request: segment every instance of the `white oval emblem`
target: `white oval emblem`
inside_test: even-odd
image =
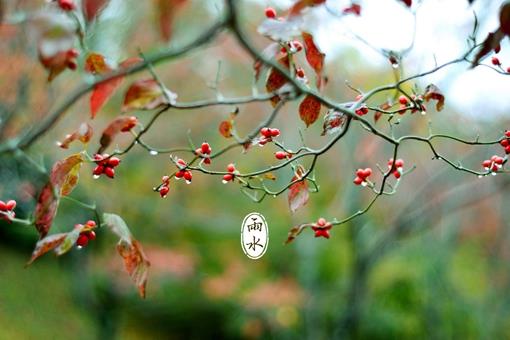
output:
[[[245,217],[242,224],[241,233],[241,244],[244,254],[251,259],[257,259],[263,256],[267,249],[269,240],[269,235],[267,223],[262,215],[253,211]]]

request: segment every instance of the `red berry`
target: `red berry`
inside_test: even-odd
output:
[[[160,187],[159,191],[160,195],[162,198],[166,197],[169,191],[169,187],[167,186],[163,186],[161,187]]]
[[[408,100],[406,96],[402,95],[399,98],[399,103],[403,105],[407,105],[408,104]]]
[[[58,4],[61,9],[65,11],[71,11],[75,9],[76,7],[73,1],[74,0],[58,0]]]
[[[86,225],[90,227],[96,227],[96,222],[94,220],[90,220],[86,222]]]
[[[211,153],[211,149],[209,144],[205,142],[201,145],[201,149],[202,153],[206,154],[210,154]]]
[[[275,157],[280,160],[285,159],[287,157],[287,153],[283,151],[279,151],[275,153]]]
[[[321,227],[326,225],[327,221],[323,218],[322,217],[318,219],[317,224],[318,226],[322,226]]]
[[[168,184],[170,179],[170,177],[168,176],[163,176],[162,179],[162,183]]]
[[[482,162],[482,166],[485,168],[489,168],[491,166],[492,162],[490,160],[486,160]]]
[[[260,132],[264,137],[270,138],[271,136],[271,129],[267,127],[265,127],[261,129]]]
[[[395,162],[395,166],[398,168],[402,168],[404,165],[404,161],[401,159],[397,159]]]
[[[115,170],[111,167],[105,167],[104,170],[105,175],[108,177],[113,179],[115,174]]]
[[[187,164],[184,160],[180,159],[178,159],[177,162],[178,165],[185,167]]]
[[[204,157],[203,162],[208,165],[211,164],[211,159],[209,158],[205,158]]]
[[[223,182],[226,183],[233,180],[234,176],[233,174],[225,174],[223,177]]]
[[[80,234],[78,237],[77,242],[76,240],[76,245],[80,247],[84,247],[88,244],[89,238],[84,234]]]
[[[505,152],[506,154],[510,154],[510,145],[506,147],[505,148]]]
[[[15,200],[9,200],[5,205],[7,210],[12,210],[16,207],[16,203],[17,204]]]
[[[101,161],[105,158],[104,156],[99,154],[95,154],[94,156],[94,160],[95,162],[99,162]]]
[[[501,165],[504,163],[504,159],[501,157],[497,157],[494,159],[494,163]]]
[[[74,60],[68,60],[67,63],[67,67],[72,70],[76,70],[78,66],[76,61]]]
[[[271,135],[269,136],[273,137],[276,137],[280,135],[280,130],[276,128],[272,129],[270,129],[270,133]]]
[[[191,171],[185,171],[184,174],[183,178],[184,176],[184,178],[187,182],[191,182],[192,178],[192,174]]]
[[[355,110],[355,113],[360,116],[366,115],[368,112],[369,111],[367,106],[365,105],[364,105],[359,108]]]
[[[361,185],[363,181],[363,179],[357,176],[354,180],[353,179],[354,184],[359,185]]]
[[[492,57],[491,61],[493,65],[498,66],[502,65],[501,64],[500,60],[496,57]]]
[[[508,138],[510,138],[510,130],[506,130],[505,132],[505,136]]]
[[[361,172],[363,177],[364,178],[365,178],[369,177],[372,173],[372,169],[370,168],[366,168]]]
[[[401,177],[401,173],[397,170],[396,169],[393,173],[394,177],[398,179]]]
[[[231,173],[235,172],[236,169],[235,168],[234,163],[233,165],[232,163],[227,166],[227,171]]]
[[[6,211],[7,209],[7,207],[5,203],[6,202],[0,201],[0,210],[2,211]]]
[[[96,238],[96,233],[93,231],[88,231],[90,232],[86,233],[86,235],[89,241],[95,240]]]
[[[185,172],[186,172],[185,170],[181,170],[179,171],[175,174],[175,176],[178,180],[179,179],[183,177]]]
[[[304,70],[300,67],[296,69],[296,75],[300,78],[304,78],[305,76]]]
[[[271,7],[267,7],[265,10],[265,16],[272,19],[276,18],[277,14],[276,10],[275,9]]]
[[[111,167],[115,167],[119,165],[121,161],[119,158],[115,157],[111,157],[110,159],[109,157],[107,164]]]
[[[500,141],[500,145],[504,147],[508,147],[506,146],[510,145],[510,141],[508,139],[504,139]]]
[[[98,165],[94,168],[93,173],[94,175],[98,176],[102,174],[104,172],[105,168],[105,167],[101,165]]]

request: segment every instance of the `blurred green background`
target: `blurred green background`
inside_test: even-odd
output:
[[[151,264],[146,301],[139,298],[115,250],[116,238],[99,228],[96,242],[59,258],[48,254],[24,269],[37,238],[34,228],[0,222],[0,339],[162,339],[241,338],[245,339],[416,338],[510,338],[510,287],[508,219],[509,179],[502,175],[483,179],[453,170],[433,158],[426,144],[403,145],[400,156],[417,169],[401,181],[397,195],[382,198],[369,213],[331,231],[331,239],[315,239],[308,229],[290,245],[284,245],[289,228],[303,222],[314,221],[319,217],[342,219],[368,204],[371,192],[352,185],[353,173],[359,167],[385,165],[393,152],[390,147],[355,124],[345,138],[320,159],[315,172],[320,189],[300,211],[291,215],[285,194],[255,205],[235,184],[223,185],[219,178],[195,174],[192,185],[172,181],[168,198],[162,199],[151,189],[174,168],[166,155],[152,155],[138,147],[122,157],[115,180],[91,178],[92,164],[83,165],[79,184],[71,197],[97,204],[101,211],[120,214],[143,245]],[[188,43],[222,14],[222,1],[190,1],[177,14],[170,43],[162,43],[157,28],[157,13],[152,1],[115,1],[88,30],[86,45],[116,61],[138,54],[138,49],[149,54],[170,45]],[[2,110],[15,106],[16,115],[2,135],[4,141],[34,124],[66,97],[72,87],[86,77],[81,71],[64,73],[48,86],[25,23],[0,25],[0,99]],[[220,64],[219,90],[227,98],[250,95],[252,86],[252,60],[226,31],[218,39],[178,60],[163,64],[155,68],[167,87],[178,94],[182,103],[216,96],[209,84],[214,81]],[[168,110],[146,136],[146,142],[156,147],[186,146],[188,132],[196,145],[206,140],[217,150],[231,142],[218,135],[217,126],[234,108],[229,105],[193,110]],[[352,47],[326,60],[329,81],[324,93],[339,102],[352,100],[355,95],[345,84],[346,79],[365,89],[394,81],[390,65],[362,65],[363,54]],[[403,117],[397,133],[427,134],[429,129],[473,139],[474,130],[487,140],[496,139],[510,123],[507,115],[479,121],[448,108],[444,112]],[[5,155],[0,158],[0,199],[17,199],[17,216],[28,217],[44,180],[24,159]],[[77,143],[67,152],[54,144],[89,118],[88,95],[77,102],[57,125],[31,148],[28,155],[48,168],[57,160],[81,149]],[[250,260],[243,253],[239,243],[240,227],[244,216],[253,210],[264,214],[270,229],[269,249],[261,260]],[[282,131],[282,140],[290,149],[300,146],[300,129],[308,146],[317,147],[325,143],[319,122],[306,130],[297,115],[297,103],[288,103],[273,125]],[[272,144],[243,153],[236,148],[213,162],[213,169],[222,169],[232,161],[243,172],[276,163]],[[439,151],[477,170],[481,161],[501,151],[499,146],[476,148],[437,142]],[[92,123],[96,133],[88,149],[91,154],[97,147],[101,129],[118,114],[127,84],[151,75],[147,72],[129,77]],[[51,232],[64,232],[94,216],[64,199]],[[236,122],[241,135],[247,132],[272,111],[268,102],[242,105]],[[268,1],[243,3],[243,23],[261,50],[269,42],[255,33]],[[42,8],[45,1],[11,1],[6,1],[7,15],[16,16]],[[290,168],[275,172],[274,189],[286,185],[293,175]],[[121,149],[131,140],[121,135],[116,141]],[[135,113],[143,123],[151,117],[151,112]]]

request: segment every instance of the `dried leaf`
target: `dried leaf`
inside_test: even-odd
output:
[[[76,154],[55,163],[52,169],[49,182],[43,187],[39,195],[34,214],[35,218],[35,226],[39,233],[41,238],[45,237],[51,227],[52,223],[57,211],[60,196],[69,194],[77,183],[77,177],[76,168],[80,166],[83,161],[82,154]]]
[[[438,87],[433,84],[431,84],[426,87],[425,92],[423,96],[424,100],[427,102],[431,100],[435,100],[437,101],[436,105],[436,109],[437,111],[441,111],[443,109],[444,105],[445,98],[444,96]]]
[[[307,127],[315,122],[318,118],[320,114],[321,108],[321,102],[315,97],[311,95],[307,95],[299,105],[299,113],[301,120],[305,123]]]
[[[315,43],[312,35],[304,31],[302,34],[305,50],[306,58],[309,64],[314,70],[316,74],[317,78],[316,84],[319,89],[321,89],[322,83],[322,74],[325,56],[325,54],[321,52]]]
[[[313,224],[308,224],[303,224],[296,226],[293,227],[289,230],[287,239],[285,242],[285,244],[289,244],[290,243],[306,228],[311,226]]]
[[[291,183],[299,179],[304,179],[297,182],[293,184],[289,187],[288,200],[290,209],[292,213],[296,212],[296,211],[307,203],[309,198],[308,183],[303,177],[306,171],[300,166],[296,170],[295,174],[293,177]]]
[[[62,148],[64,149],[68,149],[70,144],[75,141],[78,140],[84,144],[87,144],[90,140],[91,139],[93,134],[93,130],[91,126],[87,123],[82,123],[78,129],[71,134],[68,134],[62,142],[58,142],[57,145]]]
[[[268,93],[275,92],[283,87],[287,83],[287,79],[281,72],[274,68],[271,68],[268,77],[266,81],[266,89]],[[286,53],[277,60],[285,68],[289,69],[290,65],[289,57]],[[272,97],[271,102],[274,107],[280,100],[279,96],[277,95]]]
[[[137,118],[133,116],[122,116],[113,120],[106,128],[103,132],[100,141],[100,147],[97,153],[102,153],[111,143],[117,134],[121,132],[127,132],[131,130],[137,123]]]
[[[324,118],[323,129],[322,136],[329,134],[334,134],[342,130],[343,127],[347,121],[347,117],[341,112],[332,109],[328,111],[328,112]]]
[[[112,68],[108,65],[104,56],[98,53],[91,53],[86,57],[84,68],[86,72],[93,74],[103,74],[112,71]]]
[[[165,89],[166,95],[164,91],[157,81],[151,78],[152,79],[145,79],[134,82],[129,88],[126,93],[122,110],[125,112],[131,110],[151,110],[166,104],[174,105],[176,102],[177,95],[168,90]]]
[[[117,245],[117,251],[124,261],[125,268],[132,280],[138,288],[140,296],[144,299],[148,273],[148,270],[150,263],[143,251],[141,244],[133,238],[129,229],[123,219],[117,215],[104,213],[103,218],[104,222],[114,234],[120,237],[120,241]]]
[[[266,173],[262,176],[266,179],[275,181],[278,178],[271,172],[267,172],[269,173]]]
[[[162,36],[165,41],[170,41],[172,34],[172,28],[176,12],[186,3],[186,0],[158,0],[157,6],[158,6],[159,19],[159,23],[160,31]]]
[[[230,138],[233,136],[232,133],[233,124],[231,119],[227,120],[225,120],[220,123],[219,127],[219,131],[222,136],[226,138]]]

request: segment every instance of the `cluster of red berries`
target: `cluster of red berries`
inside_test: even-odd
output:
[[[362,104],[359,108],[355,110],[355,112],[358,116],[362,116],[366,115],[369,111],[369,110],[366,104]]]
[[[319,218],[317,222],[311,226],[312,229],[315,233],[315,237],[323,237],[329,239],[330,236],[329,231],[332,227],[332,223],[326,221],[323,217]]]
[[[116,157],[111,157],[107,154],[100,155],[99,154],[94,155],[94,160],[97,165],[93,170],[93,175],[95,179],[99,178],[103,174],[110,178],[114,178],[115,172],[114,168],[120,164],[121,160]]]
[[[57,0],[57,2],[60,8],[65,11],[71,11],[77,8],[73,0]]]
[[[0,219],[5,219],[3,220],[10,221],[15,217],[15,213],[14,210],[17,204],[15,200],[10,200],[5,203],[5,202],[0,200]]]
[[[201,147],[196,149],[195,152],[195,154],[202,158],[203,163],[207,164],[211,164],[211,160],[210,157],[212,150],[210,146],[207,142],[203,142],[205,143],[202,143]]]
[[[419,95],[417,96],[413,94],[411,97],[412,101],[417,104],[418,108],[414,107],[415,108],[411,109],[411,113],[415,113],[419,110],[424,116],[426,113],[426,108],[424,104],[424,101],[423,96]],[[400,107],[398,113],[402,115],[406,112],[409,102],[409,100],[407,96],[401,95],[399,98]]]
[[[495,175],[498,170],[502,168],[504,163],[505,163],[505,159],[496,155],[494,155],[488,160],[484,160],[482,163],[482,167],[483,165],[484,169],[490,172],[494,175]]]
[[[403,172],[404,161],[401,159],[397,159],[395,162],[392,157],[388,162],[388,167],[389,171],[392,171],[394,177],[398,179],[400,178]]]
[[[187,184],[191,184],[192,178],[192,174],[190,170],[186,170],[187,164],[185,161],[179,158],[176,162],[177,166],[179,169],[175,174],[175,178],[178,180],[182,178],[184,178]]]
[[[272,141],[272,138],[278,137],[280,134],[280,130],[276,128],[263,127],[260,131],[261,136],[259,140],[258,139],[258,143],[261,147],[267,143]]]
[[[504,149],[506,154],[510,154],[510,130],[506,130],[508,131],[505,131],[505,136],[506,138],[501,140],[500,143],[500,144]]]
[[[224,175],[223,178],[222,182],[225,184],[229,182],[234,180],[236,175],[239,173],[236,169],[234,164],[230,163],[227,167],[227,171],[230,173]]]
[[[366,179],[372,174],[372,169],[370,168],[366,168],[364,169],[358,169],[356,172],[356,176],[353,182],[356,185],[360,185],[365,186],[370,182]]]
[[[82,228],[84,229],[79,235],[76,241],[76,245],[79,249],[80,248],[87,246],[88,242],[93,240],[97,237],[95,233],[92,229],[96,228],[96,222],[92,220],[90,220],[86,222],[85,226],[83,226],[79,224],[74,227],[77,228]]]
[[[284,151],[279,151],[275,152],[275,158],[279,160],[288,159],[290,159],[292,156],[292,154],[288,152]]]
[[[158,191],[160,195],[162,198],[166,198],[167,195],[169,191],[169,187],[170,177],[168,176],[163,176],[162,179],[162,184],[159,188]]]

